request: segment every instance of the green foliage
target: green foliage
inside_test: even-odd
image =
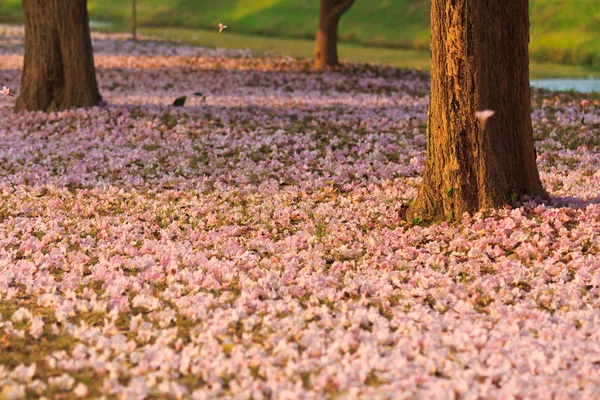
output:
[[[322,240],[327,234],[327,226],[325,223],[321,222],[317,222],[316,224],[315,222],[315,235],[319,241],[323,241]]]
[[[419,216],[415,216],[417,217],[412,218],[410,222],[412,226],[419,226],[423,224],[424,222],[423,218]]]

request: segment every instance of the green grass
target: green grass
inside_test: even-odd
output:
[[[216,30],[197,30],[174,28],[142,28],[139,33],[164,39],[210,47],[249,49],[259,53],[268,53],[288,55],[297,58],[313,58],[314,44],[312,40],[302,39],[291,39],[244,35],[228,32],[218,35]],[[429,70],[429,53],[424,51],[382,48],[364,47],[359,45],[341,44],[339,48],[340,58],[347,61],[368,62],[387,64],[402,68]],[[600,76],[600,66],[580,65],[568,65],[549,63],[530,62],[530,72],[532,78],[558,77],[577,77]]]
[[[228,32],[218,35],[216,30],[196,30],[177,28],[142,28],[139,33],[179,42],[202,45],[208,47],[215,47],[235,49],[248,49],[258,53],[268,53],[286,55],[296,58],[313,58],[314,44],[313,40],[268,37],[244,35]],[[429,69],[429,56],[428,52],[413,50],[372,48],[349,44],[340,44],[339,49],[340,57],[345,61],[370,62],[388,64],[406,68]]]
[[[308,39],[314,36],[318,11],[318,0],[138,0],[138,18],[141,26],[162,27],[166,26],[193,29],[214,29],[217,23],[222,22],[228,25],[230,31],[246,34]],[[600,66],[600,0],[530,0],[531,30],[531,58],[538,61],[593,65]],[[342,19],[340,27],[340,39],[345,42],[380,47],[407,48],[421,50],[428,50],[430,0],[358,0]],[[131,2],[122,0],[88,0],[88,6],[92,19],[123,22],[129,21]],[[20,19],[21,0],[0,0],[0,20],[13,21]]]
[[[257,52],[268,52],[309,59],[313,54],[313,39],[318,11],[318,0],[184,0],[176,1],[158,0],[138,0],[138,23],[141,33],[210,47],[247,48]],[[340,55],[343,60],[382,63],[401,67],[429,69],[428,41],[429,31],[429,0],[358,0],[343,18],[340,27]],[[531,74],[533,78],[600,76],[600,1],[599,0],[531,0]],[[87,0],[91,19],[114,22],[116,30],[126,30],[130,15],[130,2],[119,0]],[[0,20],[16,22],[21,19],[21,0],[0,0]],[[218,21],[230,26],[223,35],[215,35]]]
[[[532,57],[538,60],[578,64],[584,64],[600,66],[600,0],[531,0],[531,41],[530,50]]]

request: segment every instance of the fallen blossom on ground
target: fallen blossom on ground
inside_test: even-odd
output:
[[[599,129],[580,125],[580,100],[587,100],[587,112],[599,111],[598,98],[535,91],[533,102],[533,120],[540,175],[553,199],[545,203],[531,198],[497,211],[485,210],[448,224],[415,227],[401,221],[402,208],[416,195],[425,158],[428,75],[378,66],[347,65],[325,73],[312,72],[308,61],[148,41],[132,43],[117,35],[93,34],[98,83],[106,106],[52,113],[13,112],[10,99],[0,98],[0,181],[0,394],[8,398],[34,397],[205,398],[505,398],[593,398],[600,389],[600,216]],[[18,89],[23,61],[22,28],[3,27],[0,42],[0,80]],[[188,95],[185,107],[171,107],[174,97]]]

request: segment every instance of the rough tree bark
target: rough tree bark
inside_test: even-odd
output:
[[[96,80],[89,25],[86,0],[22,0],[25,26],[25,52],[21,91],[16,103],[16,110],[39,110],[47,112],[79,107],[87,107],[95,105],[101,100]]]
[[[460,218],[463,213],[501,206],[521,195],[547,196],[539,178],[531,124],[528,55],[529,27],[528,0],[431,0],[431,81],[426,158],[422,187],[417,197],[407,210],[407,220],[418,217],[428,220]],[[495,114],[484,125],[475,117],[476,110],[493,110]]]
[[[319,22],[316,34],[316,43],[314,69],[322,70],[328,67],[335,66],[339,64],[337,49],[337,34],[339,21],[342,15],[351,7],[355,0],[320,0]]]

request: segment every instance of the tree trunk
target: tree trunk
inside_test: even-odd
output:
[[[136,0],[132,0],[132,9],[131,24],[132,36],[132,40],[135,41],[137,40],[137,9]]]
[[[422,186],[418,195],[407,211],[408,220],[418,217],[431,220],[460,218],[463,213],[501,206],[522,195],[548,196],[542,186],[537,169],[531,122],[528,59],[529,26],[528,0],[431,0],[431,81],[426,160]],[[474,115],[479,110],[492,110],[495,114],[484,124]]]
[[[25,26],[25,51],[21,90],[16,106],[16,110],[39,110],[49,112],[78,107],[89,107],[97,104],[101,99],[96,80],[86,0],[22,0]]]
[[[338,21],[332,21],[325,18],[320,18],[319,27],[316,34],[315,66],[315,69],[322,70],[330,66],[335,66],[339,64],[337,49],[337,33]]]
[[[343,13],[347,11],[355,1],[353,0],[320,0],[319,22],[316,34],[316,43],[314,68],[318,70],[322,70],[328,67],[335,66],[339,64],[337,48],[337,33],[339,21]]]

